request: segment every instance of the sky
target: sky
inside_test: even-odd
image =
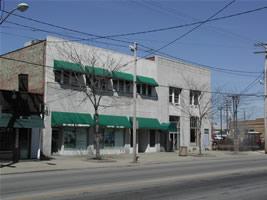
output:
[[[231,1],[224,1],[216,0],[210,1],[196,0],[182,1],[178,0],[168,1],[159,0],[151,1],[140,1],[129,0],[125,1],[97,0],[80,1],[58,0],[37,0],[33,1],[23,1],[29,4],[29,8],[25,13],[15,12],[17,14],[83,32],[102,36],[143,31],[185,24],[207,19]],[[263,94],[263,84],[260,84],[260,74],[264,68],[264,55],[253,52],[263,50],[259,47],[255,47],[256,43],[263,42],[267,43],[267,8],[260,11],[227,19],[210,22],[204,24],[181,39],[161,50],[160,52],[195,63],[207,66],[231,70],[247,71],[251,73],[234,73],[212,70],[212,88],[215,92],[219,87],[222,92],[240,93],[251,84],[246,93],[252,93]],[[12,15],[0,26],[1,38],[0,54],[20,48],[28,41],[34,39],[44,39],[48,34],[68,39],[81,38],[91,39],[91,36],[63,30],[29,21]],[[128,46],[132,41],[150,48],[157,49],[179,37],[195,26],[190,26],[166,31],[113,38],[130,42],[123,43],[106,39],[88,40],[82,42],[88,44],[110,49],[131,55]],[[243,97],[240,104],[240,118],[245,111],[247,118],[263,117],[263,97]],[[250,0],[237,0],[216,16],[218,17],[267,6],[267,0],[258,1]],[[21,1],[4,0],[4,10],[10,11]],[[139,47],[138,56],[145,56],[144,48]],[[36,27],[53,33],[47,33],[36,30]],[[35,27],[30,29],[13,24]]]

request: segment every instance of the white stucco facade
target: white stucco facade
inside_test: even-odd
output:
[[[119,66],[119,71],[133,74],[133,57],[125,54],[73,42],[64,43],[60,39],[52,37],[48,37],[46,42],[45,59],[45,85],[44,102],[48,111],[45,120],[45,126],[42,136],[42,150],[45,155],[51,155],[53,132],[57,131],[57,145],[60,145],[58,152],[59,154],[68,155],[94,153],[94,136],[92,127],[79,127],[74,130],[82,130],[87,133],[86,140],[86,148],[80,149],[69,149],[64,146],[64,127],[52,127],[51,120],[52,111],[53,112],[88,113],[94,115],[94,109],[90,101],[85,95],[83,91],[77,90],[70,87],[65,87],[55,81],[55,75],[53,67],[55,60],[74,62],[70,55],[75,51],[84,65],[91,65],[87,63],[90,53],[97,55],[98,59],[103,61],[97,62],[97,66],[102,67],[109,57],[114,59],[117,67]],[[198,86],[205,85],[205,91],[211,91],[211,75],[209,70],[188,64],[182,62],[161,57],[155,55],[154,59],[140,59],[137,63],[137,75],[139,75],[153,78],[157,82],[159,86],[153,87],[151,96],[137,95],[137,117],[152,118],[158,119],[160,123],[169,122],[170,116],[178,116],[180,119],[180,132],[178,140],[181,146],[186,146],[191,150],[196,149],[196,143],[190,143],[190,127],[189,116],[187,112],[182,111],[181,107],[187,107],[194,110],[196,108],[188,106],[189,102],[189,93],[191,85],[187,82],[195,82]],[[133,115],[132,94],[122,95],[111,88],[112,91],[102,97],[101,104],[107,106],[99,108],[99,114],[131,117]],[[139,152],[147,152],[168,151],[169,135],[168,131],[156,130],[152,132],[148,129],[139,129],[137,137],[138,149]],[[101,154],[108,154],[131,153],[131,128],[120,128],[114,132],[121,135],[117,138],[118,147],[105,147],[101,149]],[[174,87],[181,88],[180,104],[171,104],[169,101],[169,87]],[[204,134],[204,129],[209,130],[208,138],[210,139],[211,126],[208,118],[203,121],[202,131]],[[207,101],[210,97],[210,93],[207,93]],[[102,129],[103,130],[110,131],[106,127]],[[129,65],[123,66],[126,62]],[[204,90],[202,87],[198,90]]]

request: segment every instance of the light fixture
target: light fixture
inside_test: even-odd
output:
[[[18,11],[22,12],[26,11],[29,7],[30,6],[26,3],[19,3],[16,8],[15,8],[12,10],[8,12],[4,11],[8,14],[1,20],[0,21],[0,25],[3,24],[3,23],[11,14],[17,10],[20,10]]]
[[[16,9],[20,11],[21,12],[22,12],[26,11],[29,7],[30,6],[26,3],[20,3],[18,4]]]

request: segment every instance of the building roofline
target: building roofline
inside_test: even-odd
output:
[[[41,39],[43,40],[40,40],[37,42],[23,47],[10,51],[1,55],[0,56],[4,56],[18,51],[28,48],[41,43],[46,41],[46,39]]]
[[[198,64],[188,61],[187,61],[180,59],[176,59],[168,57],[158,56],[160,55],[155,55],[155,57],[156,57],[170,61],[186,65],[192,67],[202,70],[203,70],[210,73],[212,71],[206,67],[202,66],[200,65],[202,64]]]
[[[132,57],[133,59],[133,55],[130,55],[130,52],[129,54],[121,52],[111,49],[95,46],[87,44],[82,43],[75,41],[71,41],[71,40],[69,41],[62,38],[48,35],[46,38],[46,40],[48,43],[53,39],[60,41],[64,41],[75,44],[84,46],[96,48],[100,50],[107,51],[111,53],[118,54],[124,56]],[[145,60],[149,62],[153,62],[154,64],[154,61],[150,59],[145,58],[142,60]],[[139,59],[142,57],[137,57],[137,59]]]

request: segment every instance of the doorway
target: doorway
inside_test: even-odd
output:
[[[28,159],[30,158],[31,148],[31,129],[24,128],[20,128],[19,131],[19,149],[20,159]]]
[[[57,153],[60,149],[61,147],[59,143],[59,130],[54,128],[52,130],[52,140],[51,151],[52,155],[53,153]]]
[[[179,140],[178,133],[176,132],[170,132],[169,135],[169,140],[170,144],[169,142],[170,146],[170,151],[174,151],[178,150],[179,146]]]

